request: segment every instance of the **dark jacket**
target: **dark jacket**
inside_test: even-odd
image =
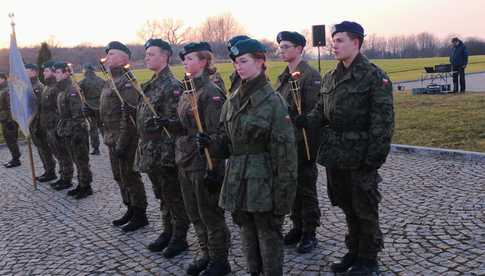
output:
[[[450,63],[454,66],[466,66],[468,63],[468,51],[466,47],[463,42],[459,41],[458,45],[454,46],[453,47],[450,56]]]

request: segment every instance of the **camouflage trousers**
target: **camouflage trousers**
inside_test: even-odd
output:
[[[302,230],[304,232],[308,232],[310,233],[315,232],[316,227],[320,226],[320,218],[321,214],[318,203],[318,197],[316,185],[318,174],[318,170],[315,162],[308,162],[299,160],[298,167],[298,181],[296,195],[290,217],[293,223],[293,228]]]
[[[48,144],[47,132],[39,127],[35,129],[33,128],[30,129],[32,137],[32,142],[36,147],[44,169],[45,174],[49,174],[50,175],[55,174],[56,162],[53,154]]]
[[[89,118],[90,126],[89,132],[90,142],[91,148],[96,149],[98,149],[100,144],[99,133],[101,129],[100,125],[101,125],[98,113],[97,114],[97,115]]]
[[[283,265],[284,253],[282,233],[281,233],[284,216],[276,216],[271,212],[256,212],[252,213],[243,211],[237,211],[232,214],[234,222],[241,227],[241,237],[243,249],[247,261],[249,273],[261,273],[264,275],[283,275]]]
[[[180,185],[178,179],[178,173],[176,168],[168,167],[162,167],[157,170],[148,173],[149,178],[152,183],[153,190],[156,198],[160,200],[160,208],[162,215],[162,223],[164,228],[164,232],[172,234],[172,237],[176,239],[185,240],[189,226],[189,220],[185,210],[184,202],[182,197]]]
[[[19,127],[17,123],[15,121],[11,120],[6,122],[1,122],[1,128],[4,138],[6,144],[11,154],[13,160],[18,160],[21,156],[17,141],[18,139],[18,131]]]
[[[115,149],[114,145],[109,147],[109,154],[113,176],[115,181],[118,183],[123,202],[125,205],[135,207],[146,210],[147,202],[144,184],[141,179],[141,175],[133,169],[135,154],[137,146],[136,139],[132,139],[136,143],[131,143],[126,149],[125,157],[119,159],[114,153]]]
[[[227,260],[230,243],[230,233],[225,221],[224,211],[218,205],[219,192],[211,195],[203,183],[205,171],[185,171],[179,167],[179,176],[183,198],[187,214],[194,227],[198,240],[202,255],[207,256],[212,260],[220,261]]]
[[[80,187],[86,187],[91,185],[92,179],[92,173],[90,169],[89,158],[89,145],[88,134],[87,130],[77,130],[76,135],[60,138],[64,145],[67,145],[67,149],[70,157],[76,168],[78,176],[78,182]]]
[[[378,190],[378,184],[382,179],[376,170],[349,170],[331,169],[327,168],[328,190],[329,197],[332,204],[341,208],[345,214],[348,231],[345,238],[346,245],[349,251],[359,257],[369,259],[376,259],[378,253],[383,247],[383,235],[380,228],[379,223],[378,205],[381,199],[381,196]]]
[[[69,182],[72,180],[74,171],[74,165],[68,150],[69,145],[64,143],[62,139],[56,133],[56,129],[48,129],[46,132],[48,146],[50,150],[59,163],[59,171],[61,179]]]

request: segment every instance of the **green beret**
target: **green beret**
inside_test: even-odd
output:
[[[161,39],[153,39],[151,38],[146,42],[144,46],[146,51],[149,47],[155,46],[167,51],[168,51],[170,56],[173,54],[172,49],[169,43]]]
[[[29,64],[25,64],[25,68],[27,69],[36,70],[36,71],[38,70],[38,66],[37,65],[32,63],[27,63]]]
[[[257,40],[253,39],[245,39],[247,40],[242,40],[238,42],[233,46],[231,47],[230,51],[230,55],[229,55],[232,60],[234,60],[239,56],[249,53],[263,52],[264,54],[267,50],[266,47],[261,43]]]
[[[0,72],[0,78],[5,79],[3,80],[7,80],[8,76],[8,74],[4,72]]]
[[[230,39],[227,44],[228,51],[230,51],[230,48],[233,46],[238,42],[242,40],[250,39],[251,38],[245,35],[237,35],[239,36],[235,36]]]
[[[362,38],[365,36],[363,27],[359,24],[355,22],[345,21],[344,21],[339,24],[337,24],[333,26],[331,31],[332,37],[337,33],[342,32],[347,32],[354,33],[362,37]]]
[[[288,41],[298,46],[306,47],[306,40],[304,36],[296,32],[282,31],[277,36],[277,42],[279,43],[282,41]]]
[[[55,70],[60,69],[64,70],[69,69],[69,67],[68,63],[61,61],[56,62],[52,67]]]
[[[56,62],[54,60],[51,60],[44,62],[41,67],[42,69],[46,69],[47,68],[52,69],[54,65]]]
[[[193,52],[203,51],[207,51],[212,52],[212,50],[210,44],[206,42],[200,42],[196,43],[192,42],[184,46],[181,52],[179,52],[179,58],[180,56],[181,60],[184,60],[185,55],[186,55]]]
[[[119,50],[125,52],[131,59],[131,52],[129,48],[125,45],[122,43],[118,41],[111,41],[107,46],[105,49],[106,54],[107,52],[108,54],[109,50],[114,49]]]

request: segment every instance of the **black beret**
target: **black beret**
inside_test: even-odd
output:
[[[179,52],[179,58],[180,56],[181,60],[184,60],[185,55],[186,55],[193,52],[203,51],[207,51],[212,52],[212,50],[210,44],[206,42],[199,42],[197,43],[194,42],[187,44],[183,47],[182,51]]]
[[[282,31],[277,36],[277,42],[279,43],[282,41],[289,41],[295,45],[305,47],[306,43],[306,40],[304,36],[296,32]]]
[[[54,70],[61,69],[66,70],[64,69],[69,69],[69,67],[68,63],[61,61],[59,61],[55,63],[52,67]]]
[[[237,35],[239,36],[235,36],[230,39],[229,40],[227,44],[228,51],[230,51],[230,48],[236,44],[238,42],[242,40],[250,39],[251,38],[245,35]]]
[[[264,54],[267,50],[266,47],[261,43],[257,40],[253,39],[245,39],[247,40],[242,40],[238,42],[233,46],[231,47],[230,52],[230,58],[233,60],[239,56],[249,53],[263,52]]]
[[[8,76],[7,73],[3,72],[0,72],[0,78],[1,78],[5,80],[7,80]]]
[[[32,63],[27,63],[29,64],[25,64],[25,68],[28,69],[34,70],[38,70],[38,66],[37,65]]]
[[[336,34],[334,33],[343,32],[349,32],[354,33],[362,37],[362,38],[365,36],[363,27],[359,24],[355,22],[345,21],[344,21],[339,24],[333,25],[331,33],[332,33],[332,37]]]
[[[111,41],[107,46],[105,49],[106,54],[107,52],[108,54],[109,50],[114,49],[119,50],[125,52],[131,59],[131,52],[129,48],[125,45],[122,43],[118,41]]]
[[[167,51],[168,51],[170,56],[173,54],[172,49],[169,43],[161,39],[155,39],[151,38],[144,44],[145,50],[149,48],[150,47],[155,46]]]
[[[46,69],[47,68],[52,69],[54,65],[56,62],[54,60],[50,60],[45,62],[42,64],[42,69]]]

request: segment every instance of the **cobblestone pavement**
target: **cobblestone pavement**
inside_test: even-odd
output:
[[[34,191],[31,183],[25,146],[23,146],[23,166],[12,169],[0,168],[0,275],[68,275],[99,274],[184,275],[184,269],[191,261],[198,248],[193,230],[189,234],[190,252],[167,261],[159,254],[149,252],[145,247],[157,237],[161,229],[158,207],[148,180],[144,178],[149,200],[148,212],[150,225],[134,233],[126,234],[111,225],[111,220],[120,216],[123,211],[117,185],[113,182],[105,148],[102,156],[91,157],[94,174],[94,195],[80,201],[69,198],[63,193],[52,190],[48,185],[40,184],[38,190]],[[380,255],[381,269],[384,275],[485,275],[485,164],[397,153],[393,153],[386,164],[380,171],[385,181],[379,186],[383,196],[380,212],[382,227],[385,237],[385,249]],[[294,252],[294,248],[287,248],[285,254],[285,275],[332,275],[329,271],[329,265],[344,254],[344,236],[345,230],[343,213],[337,208],[330,206],[326,194],[324,171],[320,168],[319,188],[322,226],[318,230],[319,247],[312,254],[299,255]],[[232,235],[232,246],[230,252],[230,261],[235,275],[246,275],[238,228],[232,222],[228,214],[227,219]],[[6,160],[10,156],[3,146],[0,150],[0,160]],[[37,171],[41,173],[40,164],[36,156]],[[290,226],[286,220],[285,232]]]

